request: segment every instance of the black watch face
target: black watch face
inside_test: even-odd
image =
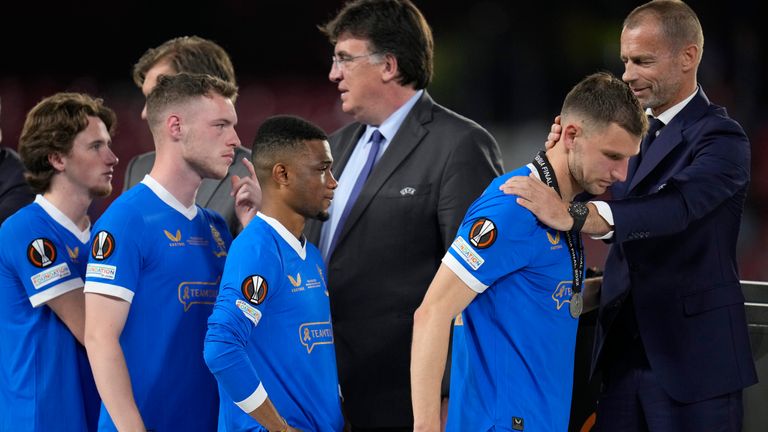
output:
[[[588,210],[587,206],[583,203],[581,203],[573,202],[569,208],[569,213],[571,213],[573,217],[574,216],[585,216],[588,214]]]

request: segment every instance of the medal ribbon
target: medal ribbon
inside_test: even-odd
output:
[[[583,244],[580,233],[571,231],[566,232],[565,235],[571,260],[573,272],[572,289],[573,293],[578,294],[581,292],[583,282],[584,266],[584,261]],[[540,151],[533,160],[533,164],[537,171],[541,180],[551,187],[560,195],[560,191],[554,171],[546,156],[544,151]]]

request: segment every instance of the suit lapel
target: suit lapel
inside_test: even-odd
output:
[[[358,124],[357,128],[353,128],[353,134],[348,137],[341,137],[338,146],[331,146],[332,154],[335,158],[337,154],[339,155],[338,159],[334,160],[332,171],[335,178],[339,179],[355,148],[357,143],[364,132],[365,132],[366,126],[362,124]]]
[[[658,164],[662,159],[678,145],[682,142],[682,132],[680,128],[680,123],[673,119],[670,124],[663,127],[656,138],[651,145],[647,152],[643,155],[638,165],[635,160],[635,165],[637,165],[636,171],[632,178],[630,186],[630,190],[634,189]]]
[[[421,142],[423,138],[427,135],[428,131],[423,125],[432,120],[432,110],[433,102],[425,91],[405,119],[394,137],[392,137],[387,149],[375,167],[360,193],[357,200],[351,210],[338,240],[338,246],[365,210],[387,180],[391,177],[394,172]],[[359,139],[359,133],[355,136]],[[349,160],[349,154],[345,158]]]
[[[642,160],[638,163],[636,158],[631,159],[628,171],[632,173],[628,193],[632,192],[635,187],[644,180],[663,159],[676,147],[684,141],[683,132],[688,126],[705,114],[710,104],[703,91],[700,87],[698,92],[684,108],[674,117],[670,123],[662,128],[658,136],[651,145],[646,154],[641,155]]]

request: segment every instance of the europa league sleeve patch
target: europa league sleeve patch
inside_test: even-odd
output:
[[[478,249],[484,249],[490,247],[495,241],[498,235],[498,233],[494,222],[486,218],[478,218],[473,224],[469,232],[468,237],[471,244]]]
[[[57,251],[52,241],[46,238],[39,238],[32,241],[27,248],[27,257],[30,263],[36,267],[40,268],[44,268],[49,266],[55,262],[57,255]]]
[[[268,289],[268,284],[265,278],[259,275],[251,275],[244,279],[241,285],[241,291],[245,298],[252,304],[259,305],[263,303],[267,295]]]
[[[97,260],[104,260],[113,254],[115,249],[115,241],[113,236],[108,232],[103,230],[100,231],[94,236],[91,249],[92,257]]]

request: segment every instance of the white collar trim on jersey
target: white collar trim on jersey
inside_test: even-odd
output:
[[[194,203],[191,207],[186,207],[182,204],[166,189],[158,182],[147,174],[141,182],[141,183],[145,185],[157,195],[159,199],[180,213],[191,221],[197,216],[197,207]]]
[[[531,172],[535,175],[537,179],[541,180],[541,179],[538,172],[535,167],[532,163],[528,163],[526,166],[530,169]]]
[[[74,222],[70,219],[53,204],[42,195],[37,194],[34,202],[40,206],[51,218],[67,230],[71,232],[81,243],[86,244],[90,239],[90,222],[85,230],[81,231]]]
[[[302,260],[306,259],[306,238],[303,242],[298,239],[285,227],[277,219],[267,216],[260,212],[256,215],[267,223],[292,247]]]

